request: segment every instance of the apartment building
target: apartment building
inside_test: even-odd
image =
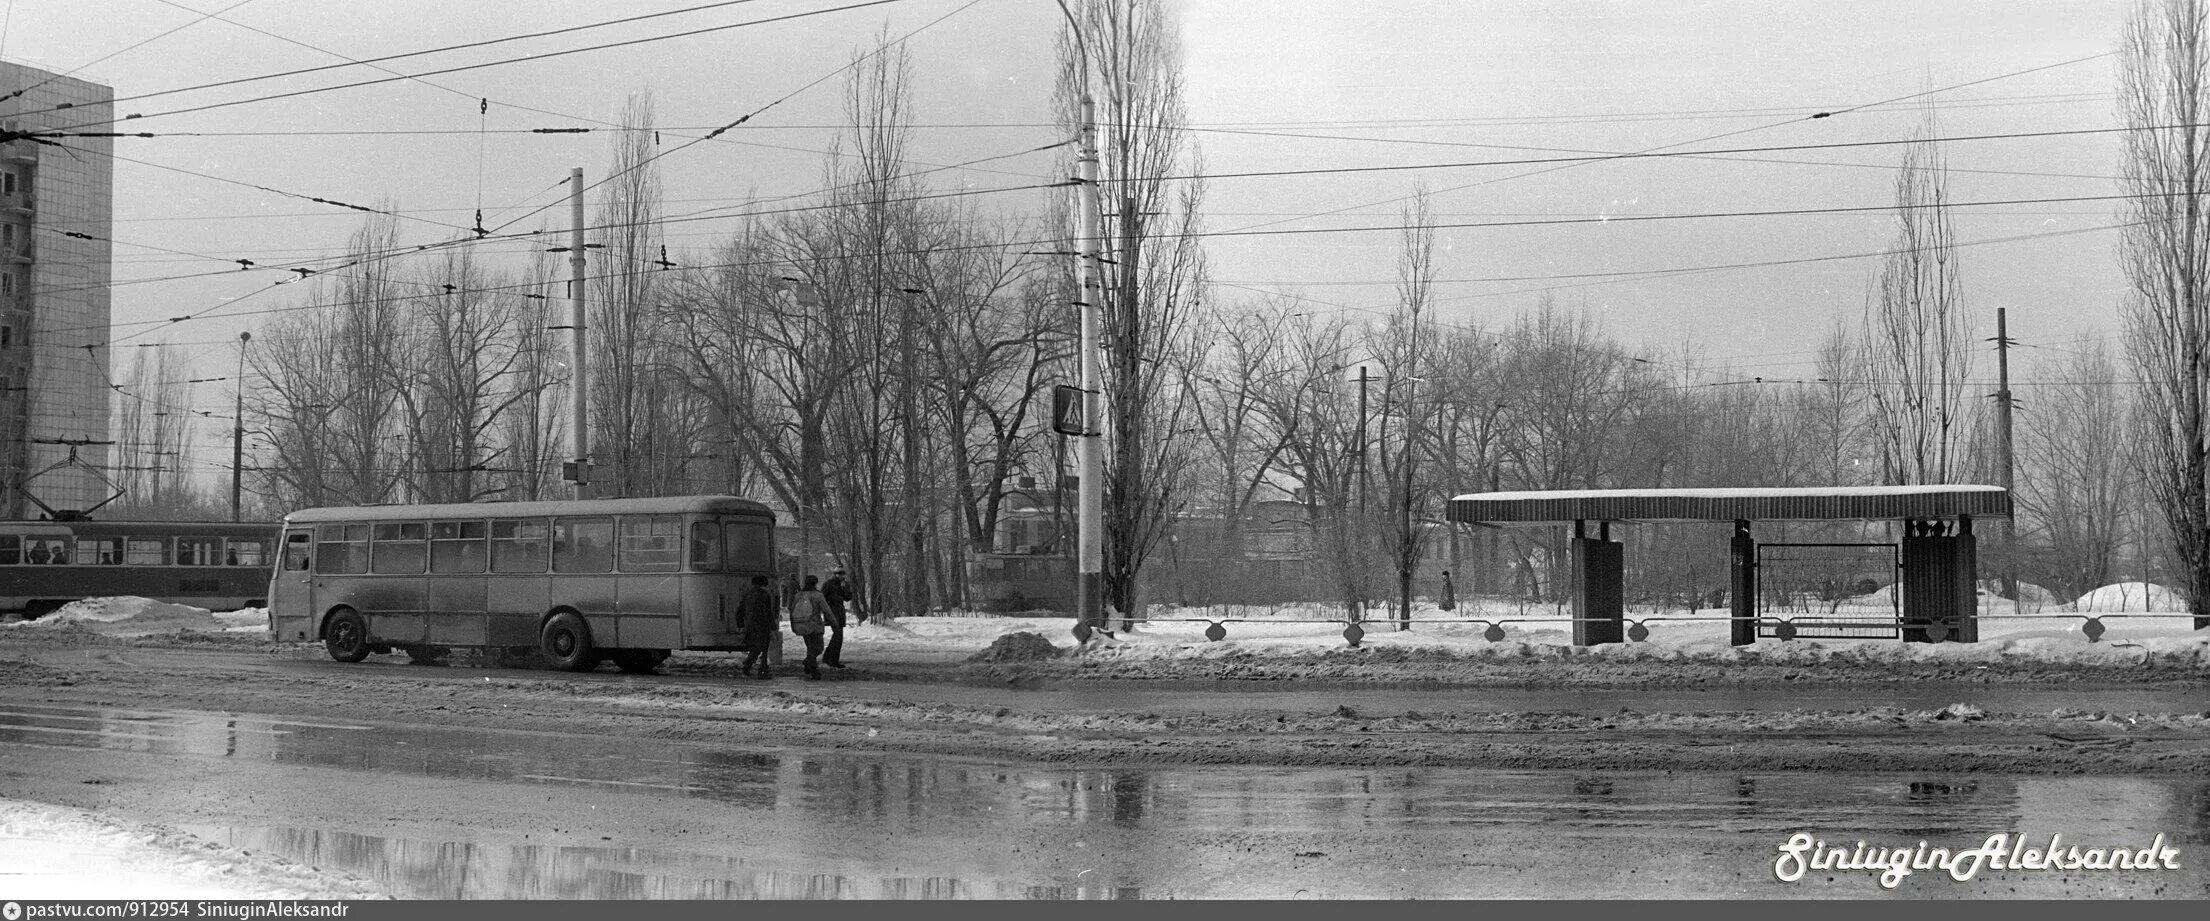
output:
[[[110,410],[108,384],[113,183],[113,138],[19,137],[20,133],[112,131],[114,91],[108,86],[9,61],[0,61],[0,148],[0,518],[37,517],[42,511],[30,496],[57,510],[86,509],[106,499],[111,490],[91,468],[72,464],[38,475],[69,457],[72,449],[93,468],[107,465],[107,447],[92,443],[109,438]]]

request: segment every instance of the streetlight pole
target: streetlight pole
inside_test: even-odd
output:
[[[232,522],[241,522],[241,488],[243,430],[242,403],[246,346],[250,339],[250,332],[241,332],[237,374],[234,378],[234,423],[233,458],[230,495],[231,517]]]
[[[1080,25],[1064,0],[1058,0],[1075,40],[1081,85],[1079,139],[1076,166],[1078,225],[1076,232],[1079,291],[1077,301],[1080,316],[1079,369],[1082,398],[1082,432],[1078,441],[1078,480],[1076,637],[1086,640],[1093,630],[1104,628],[1102,566],[1102,383],[1098,360],[1099,316],[1103,296],[1099,248],[1104,234],[1098,197],[1099,164],[1095,133],[1094,101],[1089,89],[1089,61]]]

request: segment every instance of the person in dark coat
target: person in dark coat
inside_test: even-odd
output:
[[[842,668],[847,667],[841,661],[841,650],[846,621],[847,604],[854,598],[843,568],[835,569],[829,580],[822,586],[821,593],[828,609],[826,620],[828,635],[823,662],[831,667]]]
[[[791,630],[803,640],[806,651],[804,669],[808,680],[818,680],[822,677],[817,663],[823,649],[823,635],[828,615],[828,605],[817,585],[817,577],[808,574],[803,581],[803,587],[795,596],[791,604],[790,620]]]
[[[769,579],[763,575],[753,577],[752,586],[740,599],[737,610],[743,633],[742,637],[746,655],[741,671],[748,676],[754,675],[754,665],[758,665],[757,678],[772,679],[767,656],[775,634],[779,628],[779,614],[775,599],[768,589]]]

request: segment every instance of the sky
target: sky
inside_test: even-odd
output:
[[[1208,256],[1222,299],[1295,298],[1315,312],[1377,318],[1393,301],[1404,199],[1424,187],[1439,229],[1438,320],[1495,329],[1548,296],[1638,350],[1770,378],[1805,377],[1818,338],[1839,319],[1857,319],[1894,227],[1892,186],[1905,141],[1931,118],[1944,142],[1966,308],[1989,337],[1996,307],[2008,308],[2018,380],[2117,329],[2115,51],[2129,3],[2038,0],[1803,2],[1511,0],[1366,4],[1301,0],[1169,0],[1182,36],[1191,136],[1203,155]],[[704,5],[712,1],[456,3],[427,0],[7,0],[0,56],[113,85],[129,129],[159,135],[117,141],[115,345],[172,341],[209,376],[230,375],[239,336],[300,303],[304,286],[273,284],[285,273],[236,267],[337,255],[362,215],[311,197],[399,210],[406,243],[443,241],[473,225],[565,229],[567,170],[603,177],[617,116],[629,94],[650,91],[658,109],[668,216],[817,191],[842,111],[840,68],[887,36],[907,41],[915,85],[915,160],[938,188],[1003,189],[1057,180],[1062,167],[1049,105],[1054,33],[1064,21],[1052,0],[765,0],[383,64],[419,79],[261,100],[256,98],[390,76],[364,66],[152,97],[143,94]],[[735,223],[701,219],[669,230],[671,257],[709,245]],[[976,195],[1004,213],[1042,214],[1052,189]],[[194,388],[194,407],[228,414],[228,383]],[[203,425],[201,459],[216,466],[229,433]],[[1560,162],[1557,158],[1661,150],[1678,156]],[[749,114],[721,138],[672,149]],[[594,126],[595,134],[532,134],[529,130]],[[525,259],[530,243],[492,247]]]

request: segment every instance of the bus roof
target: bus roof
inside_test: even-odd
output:
[[[311,508],[295,511],[285,517],[286,524],[343,521],[375,521],[574,516],[620,514],[740,514],[773,517],[772,509],[760,502],[727,495],[687,496],[521,502],[496,502]]]

